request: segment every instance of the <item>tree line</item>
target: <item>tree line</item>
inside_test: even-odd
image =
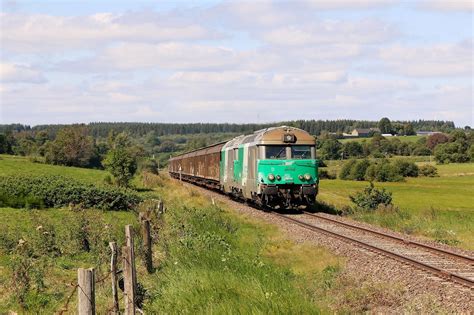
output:
[[[324,160],[334,160],[371,157],[378,158],[384,158],[394,156],[426,156],[433,155],[438,163],[445,163],[456,162],[460,163],[474,161],[474,132],[471,131],[455,130],[448,134],[440,133],[431,135],[427,137],[421,137],[415,142],[410,142],[402,141],[397,137],[387,138],[377,134],[370,138],[359,141],[351,140],[343,143],[338,139],[331,135],[327,135],[317,139],[317,143],[318,157]]]
[[[319,136],[324,132],[337,133],[349,132],[356,128],[372,128],[379,127],[382,121],[358,120],[343,119],[339,120],[298,120],[259,124],[201,123],[149,123],[127,122],[98,122],[90,123],[86,125],[91,136],[95,138],[106,138],[111,130],[117,133],[125,132],[134,137],[142,137],[153,131],[157,136],[172,135],[206,134],[213,133],[249,133],[261,129],[281,125],[286,125],[300,128],[314,135]],[[392,121],[389,132],[393,132],[399,134],[403,133],[404,128],[408,126],[414,130],[420,130],[448,132],[456,128],[453,121],[433,120],[415,120],[411,121]],[[42,125],[32,126],[20,124],[10,124],[8,125],[0,125],[0,133],[15,132],[33,132],[46,131],[50,137],[54,137],[62,129],[71,125]]]

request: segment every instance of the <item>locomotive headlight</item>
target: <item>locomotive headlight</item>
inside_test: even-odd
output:
[[[276,178],[279,182],[281,180],[281,176],[279,175],[277,175]]]
[[[312,179],[310,178],[312,178],[310,174],[305,174],[304,177],[304,179],[308,181]]]
[[[298,177],[301,181],[305,178],[304,177],[303,175],[299,175]]]
[[[269,174],[268,177],[268,178],[270,181],[274,181],[275,180],[275,176],[273,174]]]

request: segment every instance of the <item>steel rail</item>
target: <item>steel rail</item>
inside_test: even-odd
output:
[[[441,278],[450,280],[452,281],[471,288],[474,288],[474,280],[468,278],[425,263],[384,249],[350,237],[316,226],[310,224],[284,215],[273,212],[271,212],[272,214],[310,230],[321,232],[343,240],[351,242],[370,250],[403,262],[408,263],[426,271],[432,272]]]
[[[471,264],[474,264],[474,258],[468,256],[432,246],[415,241],[410,240],[397,236],[386,233],[373,230],[368,228],[355,225],[350,223],[344,222],[316,214],[304,211],[304,214],[321,219],[334,223],[366,232],[374,234],[390,239],[396,240],[405,244],[426,249],[435,253],[442,254],[464,260]]]

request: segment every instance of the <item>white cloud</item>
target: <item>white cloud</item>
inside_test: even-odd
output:
[[[474,10],[474,2],[471,0],[432,0],[426,1],[426,0],[419,4],[419,8],[426,9],[442,11],[450,11],[471,12]]]
[[[157,16],[152,20],[139,21],[135,18],[130,20],[127,14],[100,13],[86,16],[60,16],[33,14],[29,15],[6,13],[0,13],[2,31],[0,35],[0,39],[6,50],[17,52],[52,51],[88,48],[109,43],[113,41],[137,41],[150,42],[176,40],[212,39],[218,37],[217,33],[211,33],[203,27],[196,24],[186,23],[179,25],[167,25]]]
[[[381,48],[379,52],[379,56],[392,71],[402,75],[418,77],[428,77],[462,75],[472,77],[474,68],[472,53],[473,53],[473,40],[467,40],[453,44],[439,44],[427,46],[416,46],[396,45]]]
[[[2,62],[0,65],[0,81],[4,83],[43,83],[47,81],[42,74],[38,71],[34,69],[27,65],[22,65]]]
[[[394,0],[333,0],[329,1],[325,0],[308,0],[307,3],[313,8],[323,10],[335,10],[342,9],[346,10],[353,9],[361,9],[376,8],[380,7],[389,6],[394,4],[397,2]]]
[[[263,39],[272,44],[287,46],[305,46],[319,44],[364,44],[384,42],[394,38],[397,34],[395,28],[387,23],[374,19],[366,19],[357,21],[327,20],[294,26],[289,26],[272,29],[263,33]]]

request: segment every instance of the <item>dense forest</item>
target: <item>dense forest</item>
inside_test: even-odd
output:
[[[370,128],[378,126],[379,121],[354,120],[296,120],[262,124],[197,123],[147,123],[125,122],[96,122],[87,124],[90,135],[96,138],[106,138],[111,130],[118,133],[122,132],[126,132],[133,137],[139,137],[144,136],[153,131],[156,136],[173,135],[206,134],[213,133],[247,133],[272,126],[285,125],[296,127],[307,131],[312,134],[317,136],[324,132],[338,133],[349,132],[355,128]],[[411,125],[414,130],[439,131],[448,132],[454,129],[455,125],[452,121],[432,120],[415,120],[413,121],[391,121],[392,125],[396,133],[406,125]],[[32,131],[34,132],[46,130],[50,137],[55,137],[56,133],[68,125],[43,125],[31,126],[19,124],[11,124],[9,125],[0,125],[0,133],[10,132]]]
[[[28,156],[34,161],[71,166],[102,168],[107,164],[106,155],[116,149],[115,139],[138,161],[152,161],[159,166],[165,166],[170,156],[222,141],[229,140],[238,135],[277,125],[287,125],[304,129],[317,137],[318,156],[325,160],[369,157],[384,157],[394,155],[440,155],[439,160],[447,162],[465,162],[470,160],[472,155],[471,148],[473,137],[468,127],[464,130],[456,129],[453,122],[421,120],[415,121],[391,121],[387,118],[383,118],[379,121],[333,120],[305,120],[281,122],[272,124],[219,124],[203,123],[181,124],[147,123],[99,123],[64,125],[43,125],[31,126],[19,124],[0,125],[0,153]],[[380,132],[362,143],[351,142],[343,143],[339,142],[343,132],[351,132],[353,128],[373,128],[378,127]],[[395,135],[412,135],[419,130],[444,132],[426,139],[426,137],[415,143],[406,143],[396,139],[386,139],[379,134],[391,133]],[[442,144],[443,151],[434,149],[437,144]],[[110,156],[111,160],[120,156]],[[434,146],[430,140],[437,141]]]

